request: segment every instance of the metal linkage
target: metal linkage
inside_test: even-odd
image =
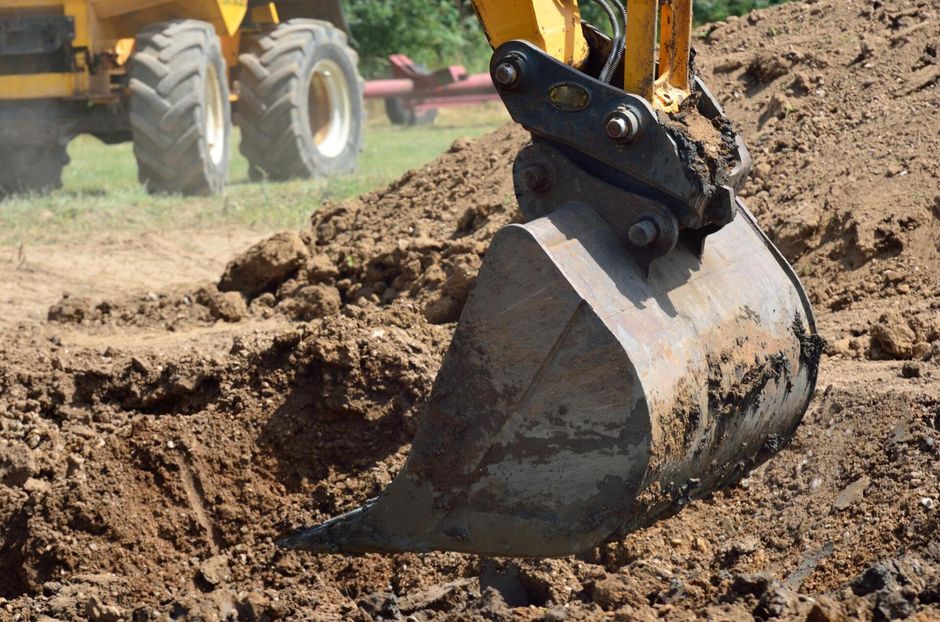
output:
[[[751,160],[741,140],[737,145],[737,163],[720,178],[691,161],[695,150],[688,140],[661,121],[660,114],[644,98],[612,87],[556,60],[526,42],[516,41],[504,44],[494,54],[491,69],[498,91],[514,120],[531,132],[539,151],[527,150],[520,155],[516,180],[524,213],[533,218],[545,215],[544,209],[556,209],[569,200],[590,204],[610,223],[624,242],[637,248],[641,262],[646,264],[673,248],[680,230],[695,230],[706,236],[729,223],[736,213],[735,194],[745,180]],[[695,82],[699,102],[698,113],[712,120],[722,116],[721,108],[706,88]],[[655,218],[639,223],[641,215],[630,208],[639,196],[658,205]],[[555,187],[551,198],[539,202],[540,207],[528,209],[534,188]],[[551,186],[550,181],[556,174],[567,183]],[[590,189],[574,197],[575,188]]]
[[[554,146],[537,141],[520,152],[513,167],[517,201],[527,222],[543,217],[572,204],[589,206],[603,219],[641,267],[644,274],[648,272],[653,261],[671,251],[679,241],[680,227],[673,213],[662,203],[639,194],[625,191],[589,174]]]

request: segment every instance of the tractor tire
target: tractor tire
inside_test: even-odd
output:
[[[0,103],[0,199],[19,193],[44,193],[61,187],[62,171],[69,161],[67,153],[67,139],[60,134],[56,120],[57,102],[43,101]]]
[[[62,187],[61,177],[63,169],[69,161],[65,145],[56,142],[44,145],[5,145],[0,153],[0,199],[18,193],[45,193]]]
[[[405,105],[404,101],[400,98],[396,97],[391,97],[384,100],[386,113],[390,121],[393,125],[410,127],[415,126],[428,126],[433,124],[438,115],[438,109],[430,109],[418,114],[414,109]]]
[[[226,65],[219,40],[212,26],[198,20],[177,20],[150,25],[139,33],[129,67],[130,85],[130,122],[139,179],[152,194],[208,195],[221,192],[225,185],[230,158],[231,116]]]
[[[313,178],[330,176],[354,170],[362,147],[364,118],[363,83],[358,73],[358,55],[348,46],[346,34],[328,22],[306,19],[294,19],[278,25],[270,31],[253,37],[239,60],[239,100],[234,120],[241,130],[240,152],[249,160],[252,179],[266,178],[280,181],[295,178]]]

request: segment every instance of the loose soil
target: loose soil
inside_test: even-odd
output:
[[[460,141],[438,161],[373,194],[316,211],[309,229],[267,238],[212,272],[169,278],[164,275],[71,288],[40,270],[2,286],[24,303],[5,302],[0,367],[0,620],[432,620],[937,619],[940,615],[940,312],[940,193],[938,183],[940,7],[934,2],[821,1],[789,4],[714,26],[699,42],[697,62],[748,142],[757,163],[747,202],[805,280],[828,342],[818,395],[791,445],[732,489],[693,503],[675,517],[582,556],[557,560],[508,560],[455,554],[318,556],[279,551],[273,542],[287,531],[356,507],[388,485],[403,463],[437,369],[492,233],[517,217],[510,181],[511,162],[527,136],[512,126],[477,141]],[[128,255],[128,273],[148,269]],[[93,249],[75,248],[75,257],[94,257]]]

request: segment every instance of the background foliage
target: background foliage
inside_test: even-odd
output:
[[[386,57],[392,53],[403,53],[428,67],[435,68],[450,64],[464,64],[472,71],[482,71],[487,67],[490,50],[482,33],[469,0],[344,0],[349,20],[362,60],[362,72],[367,77],[383,77],[387,71]],[[780,3],[784,0],[694,0],[695,16],[698,23],[722,20],[731,15],[743,15],[754,9]],[[607,30],[607,17],[590,0],[582,0],[582,10],[587,20]]]
[[[732,15],[744,15],[755,9],[760,9],[781,3],[786,0],[697,0],[694,5],[695,18],[698,23],[706,23],[723,20]]]
[[[347,15],[362,62],[361,69],[365,77],[381,77],[387,73],[386,57],[392,53],[402,53],[431,68],[437,68],[450,64],[464,64],[474,71],[483,70],[487,65],[490,51],[469,1],[461,0],[345,0]]]

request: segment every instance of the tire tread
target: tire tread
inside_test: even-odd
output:
[[[153,193],[175,193],[202,195],[220,192],[225,184],[225,171],[216,170],[202,144],[204,127],[198,116],[201,104],[199,90],[205,66],[219,50],[217,35],[210,24],[194,20],[178,20],[150,25],[142,29],[137,36],[136,49],[129,66],[131,99],[130,122],[140,181]],[[191,53],[195,50],[204,61],[194,60]],[[223,95],[227,96],[227,87],[223,83]]]
[[[357,67],[358,55],[349,47],[345,34],[330,23],[319,20],[295,19],[281,24],[272,30],[255,37],[239,59],[239,101],[234,118],[241,131],[240,151],[249,161],[252,168],[275,180],[315,177],[322,175],[321,166],[304,145],[305,131],[299,107],[294,100],[301,79],[300,69],[305,56],[316,46],[331,43],[342,47],[353,67]],[[356,131],[355,152],[361,150],[361,132]],[[362,80],[356,74],[357,96],[361,98]],[[360,119],[361,124],[361,106],[356,106]]]

